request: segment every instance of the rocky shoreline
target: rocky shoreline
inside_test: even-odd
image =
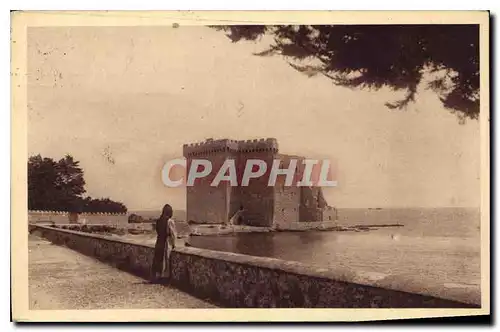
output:
[[[177,221],[178,238],[187,238],[190,236],[216,236],[246,233],[294,232],[322,231],[343,232],[364,232],[380,228],[395,227],[403,227],[403,224],[393,224],[345,225],[340,225],[334,221],[316,222],[297,222],[277,224],[273,227],[263,227],[239,225],[209,224],[189,224],[185,222]],[[152,234],[154,231],[151,225],[143,227],[137,225],[126,225],[129,227],[121,227],[118,225],[51,225],[51,227],[66,229],[90,233],[105,234],[121,236],[131,235]]]
[[[354,225],[350,226],[340,225],[334,222],[329,221],[327,222],[302,222],[279,224],[274,227],[260,227],[236,225],[191,225],[190,236],[214,236],[235,234],[242,233],[257,233],[280,232],[296,232],[319,231],[331,231],[342,232],[346,231],[357,232],[363,232],[373,230],[380,228],[393,227],[402,227],[405,225],[399,224],[384,224],[362,225]]]

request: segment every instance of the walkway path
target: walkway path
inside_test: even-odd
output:
[[[154,308],[214,308],[211,304],[168,286],[150,284],[146,281],[140,278],[119,270],[67,248],[54,245],[40,238],[29,235],[29,296],[31,309],[131,309]]]

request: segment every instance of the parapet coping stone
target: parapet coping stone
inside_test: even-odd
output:
[[[440,299],[459,302],[481,307],[481,296],[475,291],[461,288],[447,287],[432,280],[415,277],[406,277],[378,274],[360,273],[346,267],[333,267],[323,268],[299,262],[282,260],[275,258],[256,256],[191,247],[177,247],[173,251],[183,254],[197,256],[205,258],[230,262],[244,265],[261,267],[266,269],[279,271],[337,282],[353,283],[365,287],[379,288],[412,294],[435,297]],[[102,239],[106,241],[139,246],[154,250],[154,246],[123,239],[112,238],[104,235],[81,232],[34,224],[33,227],[49,230],[63,232],[85,237]]]

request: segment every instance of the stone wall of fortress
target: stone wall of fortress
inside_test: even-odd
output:
[[[272,226],[278,223],[306,221],[330,221],[335,214],[329,213],[332,209],[318,206],[318,198],[321,192],[321,187],[311,188],[284,185],[284,176],[279,176],[276,186],[268,186],[268,181],[272,165],[274,160],[280,160],[280,168],[287,168],[291,159],[297,159],[297,173],[303,172],[303,166],[301,162],[305,157],[280,154],[277,140],[273,138],[240,141],[228,139],[214,140],[210,139],[201,143],[187,144],[183,145],[183,154],[187,161],[187,167],[189,171],[193,159],[202,159],[209,160],[212,164],[212,174],[196,182],[194,186],[187,186],[187,220],[202,223],[227,223],[239,209],[243,208],[244,224],[252,226]],[[209,185],[226,159],[234,159],[238,176],[238,187],[231,187],[227,181],[221,181],[217,188]],[[267,166],[267,171],[262,177],[250,179],[248,186],[241,186],[241,179],[246,164],[249,159],[263,160]]]
[[[196,182],[194,186],[187,186],[187,220],[205,223],[227,223],[230,219],[242,206],[245,210],[246,224],[256,226],[269,226],[273,220],[274,198],[274,188],[267,186],[267,176],[251,179],[248,186],[231,187],[227,181],[222,181],[216,188],[209,185],[226,159],[234,159],[237,172],[240,176],[238,181],[240,181],[247,159],[259,159],[271,164],[278,150],[276,139],[269,138],[267,139],[239,141],[230,139],[216,140],[208,140],[204,142],[183,145],[183,155],[187,160],[187,169],[191,168],[192,159],[206,159],[212,163],[212,174]]]

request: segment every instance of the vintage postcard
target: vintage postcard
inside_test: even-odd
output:
[[[489,12],[25,12],[12,12],[12,313],[14,321],[218,321],[222,322],[283,321],[356,321],[482,315],[490,315]]]

